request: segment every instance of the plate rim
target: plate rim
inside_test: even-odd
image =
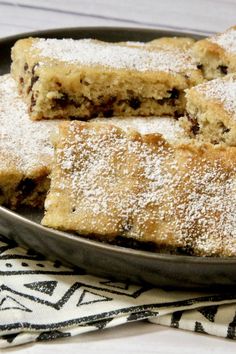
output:
[[[148,33],[153,31],[166,33],[172,34],[170,33],[175,33],[180,36],[195,36],[201,38],[205,38],[206,36],[213,35],[213,32],[203,31],[200,32],[192,30],[186,31],[180,28],[172,29],[167,29],[160,26],[154,27],[140,27],[106,26],[75,26],[71,27],[58,27],[46,29],[30,31],[20,33],[2,37],[0,37],[0,43],[6,41],[16,40],[27,37],[43,36],[45,34],[47,35],[56,32],[64,31],[67,32],[80,30],[79,31],[108,31],[106,30],[113,31],[118,31],[137,32],[142,31]]]
[[[177,255],[165,253],[157,253],[149,251],[133,249],[89,239],[82,236],[67,232],[45,227],[44,226],[21,215],[15,211],[11,210],[4,206],[0,206],[0,216],[2,214],[18,221],[22,224],[24,224],[38,231],[43,231],[47,232],[49,236],[54,236],[80,243],[86,244],[88,246],[97,249],[102,249],[114,253],[130,255],[131,254],[135,257],[153,259],[151,260],[171,261],[172,263],[193,264],[231,265],[236,263],[236,257],[208,257],[185,255]],[[100,26],[99,26],[86,26],[82,27],[62,27],[31,31],[0,38],[0,46],[5,43],[15,41],[19,39],[31,36],[31,37],[47,35],[47,36],[56,32],[87,31],[101,32],[106,31],[138,32],[144,32],[148,34],[150,32],[159,32],[171,35],[188,36],[202,38],[210,34],[207,31],[204,35],[204,32],[201,33],[193,31],[187,31],[179,29],[174,30],[170,30],[160,27],[151,28],[133,27]]]
[[[22,224],[32,227],[37,231],[45,231],[48,235],[53,236],[59,237],[65,239],[75,242],[82,243],[90,247],[106,250],[110,252],[129,255],[141,257],[155,260],[170,261],[176,263],[188,264],[191,263],[215,264],[219,265],[220,263],[224,264],[229,264],[236,263],[236,257],[208,257],[185,255],[177,255],[165,253],[157,253],[149,251],[132,249],[133,248],[124,247],[94,240],[81,236],[81,235],[46,227],[21,215],[20,214],[5,207],[0,206],[0,215],[4,214],[9,217],[15,219]]]

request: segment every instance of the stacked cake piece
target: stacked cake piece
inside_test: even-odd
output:
[[[236,154],[236,70],[234,66],[234,52],[236,48],[235,27],[222,34],[196,42],[190,38],[160,38],[147,43],[135,42],[107,43],[90,39],[66,40],[29,38],[18,41],[12,49],[12,79],[8,74],[0,79],[1,156],[0,179],[0,202],[13,208],[21,205],[42,206],[47,192],[43,225],[111,242],[121,239],[151,245],[154,250],[197,255],[236,256]]]

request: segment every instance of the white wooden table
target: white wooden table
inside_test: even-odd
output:
[[[8,0],[0,1],[0,37],[33,30],[61,27],[88,26],[114,26],[157,27],[167,29],[173,29],[203,32],[210,32],[220,31],[236,23],[236,0],[164,0],[92,0],[26,0],[12,1]],[[172,353],[191,354],[212,353],[216,354],[229,353],[235,353],[236,344],[232,341],[182,331],[159,326],[143,322],[139,322],[94,333],[85,334],[78,337],[56,341],[49,343],[40,343],[21,346],[7,351],[27,354],[52,353],[92,353],[114,354],[123,353],[127,354],[136,353],[159,353],[163,354]]]

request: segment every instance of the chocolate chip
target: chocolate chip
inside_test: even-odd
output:
[[[32,93],[31,99],[30,112],[32,112],[33,108],[36,104],[36,100],[34,95]]]
[[[56,81],[55,84],[60,87],[63,85],[58,81]]]
[[[25,178],[18,184],[17,191],[19,191],[21,194],[23,198],[25,198],[31,194],[36,186],[36,185],[35,181],[29,178]]]
[[[104,117],[109,118],[107,117],[112,117],[114,113],[114,110],[113,109],[109,109],[109,110],[103,112]]]
[[[228,72],[228,66],[224,65],[219,65],[218,68],[222,74],[226,75]]]
[[[173,99],[178,99],[179,98],[179,94],[180,94],[178,89],[174,88],[173,89],[166,92],[170,93],[170,97],[168,98]]]
[[[140,108],[141,104],[141,100],[140,102],[139,98],[134,98],[136,97],[132,98],[129,100],[129,106],[135,110],[139,108]]]
[[[35,63],[32,68],[32,70],[31,70],[33,75],[35,75],[35,71],[38,66],[39,68],[39,63]]]
[[[23,77],[21,77],[20,76],[19,81],[22,86],[24,84],[24,80]]]
[[[203,64],[197,64],[197,69],[202,70],[203,68]]]
[[[33,76],[31,79],[31,87],[38,81],[39,77],[37,76]]]
[[[198,123],[197,123],[193,125],[192,124],[191,131],[194,135],[197,135],[199,132],[200,128]]]
[[[231,130],[225,126],[223,122],[220,122],[219,126],[222,131],[223,135],[225,133],[227,133]]]
[[[27,63],[25,63],[24,66],[24,71],[27,71],[29,67]]]
[[[177,109],[174,113],[174,117],[177,121],[182,115],[182,112],[179,112]]]
[[[39,77],[37,76],[32,76],[31,78],[31,82],[29,87],[27,89],[27,94],[29,94],[32,89],[34,84],[38,81]]]
[[[71,102],[69,98],[68,94],[64,93],[62,93],[60,97],[61,98],[54,98],[53,101],[53,107],[56,108],[61,107],[59,108],[63,109],[68,106]]]
[[[114,112],[113,109],[113,105],[117,98],[113,96],[112,96],[107,99],[105,97],[101,96],[100,95],[99,100],[100,104],[95,105],[94,106],[92,101],[89,101],[91,110],[90,117],[93,118],[97,117],[100,113],[101,114],[105,117],[109,117],[113,116]]]
[[[187,115],[188,120],[191,122],[191,126],[190,131],[195,135],[197,135],[198,134],[200,129],[197,119],[192,117],[189,115]]]

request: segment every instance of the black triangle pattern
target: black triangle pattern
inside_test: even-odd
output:
[[[174,328],[179,328],[179,322],[181,319],[183,312],[184,311],[177,311],[173,313],[171,317],[171,322],[170,326]]]
[[[232,339],[236,339],[236,312],[235,315],[233,319],[229,325],[227,331],[227,338]]]
[[[207,333],[204,329],[202,324],[200,322],[196,321],[195,324],[195,326],[194,331],[200,333],[207,334]]]
[[[24,286],[32,290],[34,290],[48,295],[52,296],[53,293],[58,283],[57,281],[38,281],[40,282],[36,282],[25,284],[24,285]]]
[[[105,285],[110,287],[124,290],[128,290],[129,288],[129,284],[127,283],[118,282],[110,280],[106,281],[100,282],[100,284]]]
[[[112,318],[108,318],[110,319],[105,319],[98,321],[96,321],[88,323],[88,326],[94,326],[99,329],[103,329],[114,319]]]
[[[102,295],[86,290],[83,290],[82,294],[81,295],[77,304],[77,306],[86,305],[95,303],[99,302],[110,301],[113,299]],[[87,300],[86,299],[87,295],[91,295],[94,296],[94,300],[85,301]]]
[[[199,309],[199,312],[207,319],[211,322],[214,322],[215,318],[215,316],[217,312],[219,306],[215,305],[216,306],[208,306],[201,309]]]
[[[20,333],[14,333],[12,334],[2,335],[1,338],[2,339],[6,340],[8,343],[12,343],[15,339]]]
[[[157,316],[158,312],[155,312],[148,310],[144,311],[143,311],[132,313],[128,316],[127,321],[127,322],[140,320],[145,319],[149,317],[153,317]]]
[[[4,243],[6,245],[0,246],[0,254],[4,253],[6,251],[17,247],[18,246],[16,242],[13,240],[8,239],[1,235],[0,236],[0,242]]]
[[[27,312],[32,312],[32,310],[31,310],[12,297],[11,296],[7,296],[3,298],[0,303],[0,311],[15,309]],[[10,304],[7,303],[9,302]]]
[[[69,337],[72,335],[68,332],[63,332],[56,330],[54,331],[41,332],[39,336],[37,337],[36,341],[55,340],[54,339]]]

